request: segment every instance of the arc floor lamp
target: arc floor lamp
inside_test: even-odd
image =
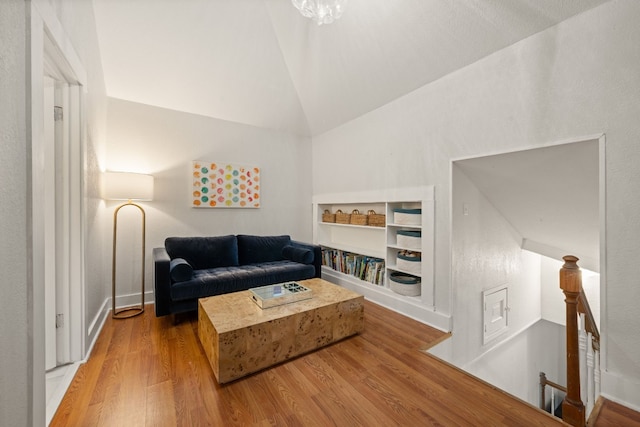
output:
[[[153,199],[153,176],[135,173],[121,172],[106,172],[103,177],[104,181],[104,198],[108,200],[126,200],[127,202],[120,205],[114,210],[113,235],[112,272],[112,317],[118,319],[122,319],[136,316],[144,312],[145,274],[145,245],[146,215],[144,209],[133,201],[149,201]],[[141,228],[142,237],[141,248],[141,301],[139,306],[135,305],[122,308],[116,310],[116,276],[117,242],[117,228],[118,214],[123,207],[131,206],[140,210],[142,223]]]

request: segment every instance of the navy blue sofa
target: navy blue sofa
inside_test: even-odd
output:
[[[274,236],[229,235],[212,237],[170,237],[166,239],[164,247],[153,248],[155,305],[156,317],[197,310],[197,302],[199,298],[233,292],[270,284],[321,277],[321,246],[294,241],[288,235]]]

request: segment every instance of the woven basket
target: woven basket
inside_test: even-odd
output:
[[[397,230],[397,242],[398,246],[408,249],[421,249],[421,231],[409,230]]]
[[[419,278],[417,277],[397,272],[393,272],[389,277],[390,281],[389,284],[391,290],[399,294],[406,296],[417,296],[421,295],[421,283]]]
[[[399,208],[394,210],[394,223],[404,225],[421,225],[421,209],[409,209]]]
[[[332,214],[329,210],[325,210],[323,214],[322,215],[322,220],[323,222],[334,223],[336,222],[336,214]]]
[[[361,214],[358,209],[354,209],[351,214],[350,223],[354,225],[367,225],[367,215],[365,214]]]
[[[335,216],[335,221],[336,223],[345,224],[349,224],[350,222],[350,214],[343,213],[341,210],[337,210]]]
[[[421,274],[421,253],[414,251],[399,251],[397,255],[397,268],[406,272],[416,274]]]
[[[374,210],[369,210],[367,214],[368,220],[367,219],[369,227],[370,226],[383,227],[386,225],[386,216],[383,214],[376,214]]]

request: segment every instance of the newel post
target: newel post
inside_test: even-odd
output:
[[[578,333],[578,300],[582,287],[582,279],[581,272],[577,264],[578,258],[574,256],[569,256],[562,257],[565,263],[560,270],[560,286],[565,295],[566,309],[566,338],[567,350],[566,354],[567,362],[567,393],[562,405],[563,415],[563,420],[571,425],[585,427],[585,409],[580,396],[580,381]]]

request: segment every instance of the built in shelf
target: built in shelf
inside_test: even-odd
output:
[[[329,248],[385,260],[385,275],[381,286],[391,292],[389,273],[395,271],[416,276],[421,279],[421,296],[417,298],[427,306],[432,306],[434,302],[433,273],[433,224],[434,212],[433,187],[420,187],[410,189],[376,193],[346,195],[324,196],[314,196],[314,243]],[[322,213],[329,212],[335,214],[338,210],[347,213],[356,209],[360,212],[374,211],[378,214],[384,214],[386,221],[384,227],[326,222],[322,221]],[[397,267],[396,263],[398,251],[407,250],[421,252],[421,267],[417,268],[418,274]],[[420,240],[413,248],[398,244],[397,237],[400,230],[421,230]],[[411,210],[420,209],[421,214],[416,219],[415,224],[395,223],[394,218],[396,209]],[[410,298],[401,294],[400,298]]]
[[[335,223],[321,221],[319,224],[322,226],[337,227],[355,228],[359,229],[363,229],[376,230],[381,232],[385,232],[385,227],[374,226],[362,225],[351,224]]]

